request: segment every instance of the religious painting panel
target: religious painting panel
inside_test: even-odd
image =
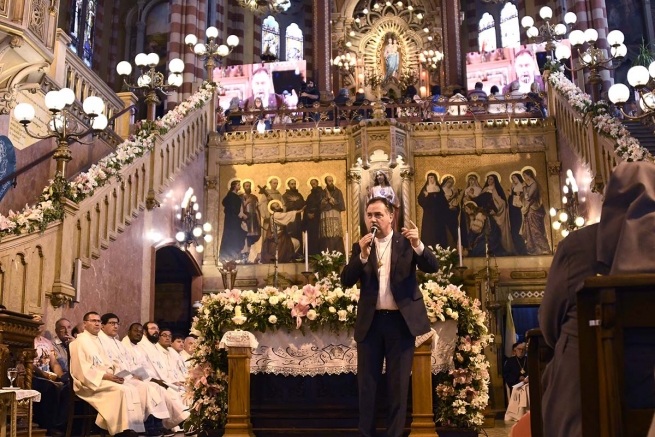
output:
[[[417,157],[415,161],[415,178],[417,222],[423,242],[428,246],[457,247],[460,241],[465,256],[478,257],[485,256],[487,248],[493,256],[547,255],[552,253],[552,241],[550,217],[546,212],[550,209],[544,153],[518,153],[475,156]]]
[[[242,263],[274,263],[276,259],[281,263],[302,262],[306,252],[310,256],[326,250],[345,253],[345,238],[347,231],[346,198],[347,192],[345,160],[317,162],[300,162],[221,166],[220,171],[219,197],[222,203],[219,214],[219,228],[217,232],[219,252],[218,256],[221,261],[233,260]]]

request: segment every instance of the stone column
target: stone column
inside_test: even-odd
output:
[[[410,167],[406,167],[401,170],[400,174],[402,178],[402,196],[401,201],[403,217],[403,223],[406,227],[408,225],[412,217],[411,205],[412,205],[411,199],[412,193],[411,187],[414,173],[413,169]]]
[[[134,115],[132,111],[129,111],[119,117],[115,122],[114,131],[122,138],[126,140],[130,133],[130,126],[134,124]],[[138,103],[138,98],[134,93],[127,91],[129,92],[122,92],[117,94],[124,104],[123,109]]]
[[[435,338],[432,337],[416,348],[412,368],[412,420],[409,437],[438,437],[435,426],[432,398],[433,399],[431,375],[431,345]]]
[[[219,196],[218,175],[209,169],[209,175],[205,177],[205,207],[204,218],[208,220],[212,227],[211,234],[213,240],[206,244],[203,259],[203,265],[216,265],[218,258],[218,237],[219,221],[218,223],[220,201]],[[215,149],[210,149],[209,154],[210,158],[214,153]]]
[[[314,64],[317,74],[314,80],[318,89],[328,94],[332,91],[332,87],[330,71],[331,47],[331,21],[327,18],[331,16],[330,0],[315,0],[313,13],[314,23],[314,31],[313,40],[314,54],[313,56]]]
[[[351,227],[350,235],[352,236],[351,241],[352,242],[358,241],[361,237],[360,232],[360,206],[361,184],[361,169],[354,167],[348,172],[347,177],[350,188],[350,221],[350,229]],[[349,251],[349,248],[345,249]]]
[[[443,67],[445,75],[446,86],[450,87],[455,85],[462,86],[466,85],[464,65],[463,63],[461,37],[460,4],[459,0],[447,0],[442,3],[443,40],[444,58]]]
[[[251,354],[250,339],[250,333],[243,331],[231,331],[226,333],[224,339],[228,352],[228,410],[227,421],[224,436],[250,437],[255,437],[250,419],[251,415],[250,402],[250,369],[249,369]]]

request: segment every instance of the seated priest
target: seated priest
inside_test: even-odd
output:
[[[184,341],[184,347],[180,354],[186,364],[187,368],[190,368],[192,364],[189,360],[193,354],[195,350],[197,339],[193,336],[187,336]]]
[[[56,349],[52,342],[43,336],[46,326],[41,324],[38,336],[34,340],[34,347],[36,351],[36,356],[33,365],[32,389],[39,391],[41,395],[41,402],[34,403],[34,420],[41,428],[46,429],[49,435],[54,436],[61,435],[63,426],[66,422],[68,410],[69,399],[68,374],[62,367],[59,361],[61,357],[57,354]]]
[[[172,339],[171,346],[168,348],[171,365],[175,365],[175,367],[178,373],[183,376],[185,380],[188,375],[188,364],[182,356],[182,352],[184,352],[184,336],[180,334],[173,334]]]
[[[119,374],[130,373],[124,376],[125,382],[136,387],[139,393],[141,403],[145,409],[144,417],[146,417],[145,426],[147,436],[174,435],[167,430],[175,427],[189,416],[169,397],[165,388],[152,381],[144,367],[138,364],[134,357],[129,352],[123,343],[119,341],[117,333],[120,322],[118,316],[109,312],[101,317],[102,327],[98,336],[105,351],[116,367]]]
[[[101,318],[97,312],[88,312],[83,316],[84,326],[84,331],[78,334],[76,340],[70,343],[70,369],[76,395],[96,409],[98,413],[96,424],[114,436],[127,437],[135,437],[138,432],[145,432],[144,421],[144,412],[137,389],[133,386],[125,383],[125,379],[116,375],[116,366],[105,352],[98,335],[101,329]]]

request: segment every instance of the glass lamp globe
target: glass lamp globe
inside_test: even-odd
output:
[[[614,30],[610,32],[609,32],[606,38],[607,41],[609,45],[613,46],[622,44],[624,41],[624,34],[619,30]]]
[[[179,58],[173,58],[169,63],[169,72],[178,74],[183,72],[185,66],[183,61]]]
[[[206,52],[206,48],[204,44],[200,43],[199,43],[194,46],[194,53],[201,56],[205,54]]]
[[[648,68],[649,73],[652,78],[655,78],[655,61],[651,63]]]
[[[584,32],[585,38],[587,42],[592,43],[596,42],[598,38],[598,33],[595,29],[591,28],[584,30]]]
[[[622,84],[615,84],[610,87],[608,93],[608,97],[612,103],[618,104],[625,103],[629,99],[630,95],[630,90],[626,85]]]
[[[368,14],[369,12],[367,8],[364,8],[362,11],[363,14]]]
[[[188,34],[185,38],[185,44],[189,46],[194,46],[198,41],[196,36],[192,34]]]
[[[565,212],[561,212],[559,215],[559,220],[562,222],[567,222],[569,217],[568,218],[568,214]]]
[[[84,100],[83,105],[83,109],[86,114],[91,116],[95,116],[99,115],[104,111],[105,105],[101,98],[96,96],[89,96]]]
[[[178,242],[183,242],[185,240],[185,236],[186,237],[184,232],[180,231],[181,232],[177,232],[175,237]]]
[[[190,197],[191,202],[195,202],[193,203],[197,202],[197,197],[194,195],[192,195],[191,199]]]
[[[557,212],[555,208],[554,207],[551,207],[550,211],[549,209],[549,213],[551,217],[555,217]]]
[[[555,55],[556,59],[560,60],[569,59],[571,56],[571,51],[569,47],[565,45],[559,45],[556,49],[555,51]]]
[[[627,80],[632,87],[645,86],[648,82],[650,78],[649,71],[646,67],[642,66],[634,66],[629,69],[627,76]]]
[[[528,37],[533,38],[537,37],[539,35],[539,31],[535,26],[531,26],[526,32]]]
[[[145,67],[147,64],[148,59],[146,54],[144,53],[140,53],[135,56],[135,64],[139,67]]]
[[[626,56],[627,54],[627,48],[624,43],[610,48],[610,54],[615,57],[618,58],[622,58]]]
[[[539,12],[540,17],[545,20],[550,20],[552,17],[553,12],[551,8],[547,6],[545,6],[541,8]]]
[[[200,206],[196,203],[194,203],[193,208],[194,211],[198,211],[199,207]]]
[[[584,44],[585,40],[585,36],[583,31],[579,30],[574,30],[569,33],[569,38],[571,45],[576,46]]]
[[[655,108],[655,95],[651,92],[642,95],[641,99],[639,101],[639,105],[642,111],[645,112],[652,112]]]
[[[213,26],[209,27],[208,27],[206,31],[206,37],[210,39],[214,39],[218,36],[218,32],[219,33],[217,28]]]
[[[48,126],[50,131],[59,133],[63,132],[65,124],[66,124],[66,119],[59,114],[54,117],[49,121]]]
[[[522,26],[527,29],[528,28],[532,27],[534,24],[534,20],[531,16],[527,16],[527,15],[522,18],[521,23]]]
[[[206,232],[211,232],[212,228],[211,224],[208,222],[203,225],[203,231]]]
[[[593,59],[591,54],[589,52],[585,52],[582,56],[581,58],[584,63],[588,65],[592,64]]]
[[[569,25],[572,25],[576,23],[577,19],[577,15],[573,12],[569,12],[565,14],[564,19],[565,23]]]
[[[213,237],[209,234],[205,234],[203,238],[206,243],[210,243],[213,239]]]
[[[575,218],[575,225],[578,227],[582,227],[584,225],[585,221],[583,217],[579,216]]]
[[[132,71],[132,67],[130,63],[126,61],[122,61],[117,64],[116,69],[117,73],[121,76],[125,76],[129,75]]]
[[[60,96],[64,101],[65,105],[70,105],[74,103],[76,98],[75,93],[69,88],[63,88],[59,90]]]
[[[201,220],[202,216],[203,215],[199,212],[198,211],[195,215],[195,219],[197,220]]]
[[[204,249],[203,245],[200,244],[196,246],[196,250],[198,253],[202,253],[204,250]]]
[[[33,106],[28,103],[19,103],[14,109],[14,118],[21,123],[25,125],[29,123],[34,119],[35,113]]]
[[[200,237],[202,234],[202,229],[199,227],[195,227],[192,232],[194,237]]]
[[[228,55],[230,51],[228,47],[225,45],[220,45],[217,49],[217,54],[222,57],[224,57]]]
[[[176,85],[178,74],[170,74],[168,77],[168,84],[172,86],[178,86]]]
[[[556,25],[554,30],[557,35],[561,36],[565,34],[567,30],[567,28],[565,24],[560,23]]]
[[[552,225],[553,229],[558,230],[561,228],[561,223],[558,221],[554,221]]]
[[[151,78],[149,76],[145,75],[141,75],[137,80],[137,85],[140,87],[148,87],[151,82]]]
[[[239,43],[239,38],[235,35],[229,35],[226,42],[229,47],[236,47]]]
[[[92,129],[99,131],[103,130],[107,127],[108,123],[108,121],[107,117],[103,114],[100,114],[93,118],[92,125]]]
[[[63,100],[60,95],[59,91],[53,91],[48,92],[45,97],[45,104],[48,109],[55,112],[61,110],[65,105]]]
[[[566,185],[562,187],[562,190],[564,194],[568,194],[569,190],[568,185],[567,187]]]
[[[569,231],[566,229],[562,229],[561,234],[563,237],[567,237],[569,235]]]
[[[147,55],[147,65],[153,67],[157,66],[159,63],[160,58],[158,57],[160,56],[155,53],[151,53]]]

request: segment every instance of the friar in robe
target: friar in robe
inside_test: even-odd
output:
[[[302,194],[297,190],[297,180],[294,178],[289,178],[287,181],[288,188],[283,195],[283,202],[287,212],[296,211],[296,219],[288,225],[287,230],[290,236],[302,243],[302,223],[301,212],[305,206],[305,200]],[[300,253],[303,250],[302,245],[300,247]]]
[[[144,421],[144,408],[141,404],[137,389],[133,386],[124,383],[124,379],[115,376],[116,370],[115,365],[105,352],[98,337],[101,327],[100,315],[96,312],[90,312],[84,315],[84,332],[78,334],[77,339],[70,344],[70,356],[71,360],[70,373],[73,378],[74,390],[76,395],[88,403],[99,412],[95,423],[115,436],[128,437],[134,436],[138,432],[145,432]]]
[[[184,412],[181,406],[177,406],[165,389],[153,381],[149,377],[143,378],[131,375],[125,377],[125,382],[134,386],[138,389],[142,405],[145,405],[145,417],[152,415],[154,419],[146,420],[146,430],[149,435],[160,435],[161,425],[167,430],[175,427],[189,416],[189,412]],[[116,366],[117,370],[133,372],[141,368],[147,372],[144,366],[138,365],[136,360],[129,352],[123,343],[119,341],[117,335],[119,323],[119,317],[109,312],[101,317],[102,327],[98,336],[105,351]]]
[[[311,178],[310,181],[311,191],[306,200],[306,205],[303,217],[303,229],[307,232],[308,248],[308,255],[313,255],[320,254],[321,250],[319,243],[319,237],[321,213],[321,202],[324,194],[317,178]]]
[[[343,230],[342,225],[341,212],[345,210],[345,202],[342,192],[334,184],[334,178],[331,176],[325,176],[325,182],[326,186],[324,190],[324,195],[321,201],[321,213],[319,239],[319,244],[321,251],[325,250],[330,252],[337,251],[344,254],[345,250],[343,238]]]
[[[243,186],[244,193],[241,194],[243,213],[245,216],[246,232],[246,249],[249,253],[249,261],[254,262],[257,254],[252,251],[251,249],[256,242],[260,240],[261,236],[261,217],[259,209],[259,201],[256,195],[252,193],[252,182],[248,181],[244,181]]]
[[[240,181],[236,180],[231,182],[230,186],[230,190],[222,201],[225,216],[224,220],[223,233],[220,247],[219,258],[227,260],[235,260],[239,258],[244,247],[247,233],[242,227],[242,222],[246,217],[243,212],[241,199],[237,193],[241,187]]]

